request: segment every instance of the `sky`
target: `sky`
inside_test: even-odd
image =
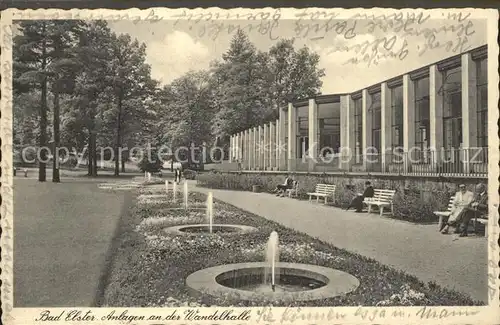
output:
[[[146,22],[116,21],[110,22],[111,29],[117,33],[126,33],[147,45],[147,61],[152,67],[152,75],[164,85],[190,71],[208,69],[212,60],[220,60],[223,53],[227,51],[232,37],[238,27],[243,29],[257,48],[262,51],[266,51],[280,39],[294,38],[296,48],[306,46],[320,55],[320,68],[325,68],[325,74],[321,94],[349,93],[405,73],[473,48],[486,44],[486,20],[458,20],[430,19],[420,24],[410,22],[406,26],[406,34],[402,29],[402,22],[379,21],[376,25],[370,20],[332,20],[326,25],[326,20],[318,20],[305,24],[298,20],[279,20],[272,28],[258,20],[250,24],[244,20],[224,20],[205,22],[163,20],[156,22]],[[379,59],[363,60],[364,55],[376,58],[378,53]],[[428,33],[433,28],[438,32]]]

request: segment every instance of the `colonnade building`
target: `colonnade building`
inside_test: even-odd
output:
[[[323,95],[291,103],[279,109],[279,118],[274,121],[245,130],[231,136],[230,160],[239,162],[242,170],[259,170],[325,172],[370,172],[424,175],[430,174],[467,175],[487,177],[488,152],[487,47],[483,46],[470,51],[348,94]]]

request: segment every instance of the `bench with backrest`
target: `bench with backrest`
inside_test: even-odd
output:
[[[298,190],[299,182],[297,181],[293,181],[292,186],[292,188],[286,189],[286,193],[288,194],[288,197],[292,197],[293,196],[298,197]]]
[[[439,217],[438,228],[440,230],[442,229],[443,225],[443,223],[447,221],[448,217],[451,215],[451,211],[453,207],[455,196],[452,196],[449,201],[448,205],[448,209],[445,211],[434,211],[433,213],[437,216]],[[476,231],[477,223],[482,223],[485,227],[485,237],[489,236],[488,235],[488,220],[487,216],[483,217],[477,217],[477,216],[472,220],[474,224],[474,228]]]
[[[328,197],[332,197],[332,201],[335,194],[336,185],[326,184],[317,184],[314,192],[307,193],[309,196],[309,201],[311,201],[312,197],[316,197],[316,201],[319,202],[319,197],[324,198],[324,202],[326,205],[328,201]]]
[[[434,211],[433,213],[437,216],[439,217],[438,228],[440,232],[443,226],[443,222],[447,222],[446,221],[451,214],[451,210],[452,210],[455,197],[453,196],[449,199],[448,208],[446,211]]]
[[[375,206],[379,207],[380,215],[383,215],[384,207],[390,207],[392,214],[393,212],[393,200],[396,190],[374,189],[374,196],[371,198],[365,198],[363,202],[365,204],[368,206],[368,213],[371,213],[371,207]]]
[[[485,216],[481,217],[477,217],[471,220],[475,221],[474,222],[474,229],[476,232],[477,223],[480,223],[484,225],[485,229],[485,237],[488,237],[488,216]]]

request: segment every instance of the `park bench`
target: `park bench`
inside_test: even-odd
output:
[[[325,202],[323,203],[327,204],[328,201],[328,197],[332,197],[332,201],[335,193],[336,185],[326,184],[317,184],[315,190],[315,192],[307,193],[309,196],[309,201],[311,201],[312,197],[316,197],[316,201],[319,202],[319,197],[323,197]]]
[[[449,201],[448,205],[448,209],[445,211],[434,211],[433,213],[437,216],[439,217],[438,227],[439,231],[441,231],[443,224],[443,222],[445,222],[451,214],[451,211],[453,207],[453,203],[455,198],[456,197],[452,196]]]
[[[455,198],[456,197],[452,196],[449,201],[448,205],[448,209],[445,211],[436,211],[432,212],[439,217],[438,228],[440,230],[442,229],[443,225],[443,223],[447,221],[448,217],[451,215],[451,211],[453,207],[453,203]],[[488,219],[483,217],[484,218],[478,217],[477,216],[473,219],[472,219],[474,227],[474,228],[475,233],[477,228],[477,223],[482,223],[485,227],[485,237],[489,236],[488,235]]]
[[[292,197],[293,194],[296,197],[298,197],[298,190],[299,182],[297,181],[293,181],[292,186],[292,188],[288,189],[286,189],[286,193],[288,194],[288,197]]]
[[[376,205],[379,209],[381,217],[385,207],[391,207],[391,213],[393,213],[393,198],[395,194],[396,190],[374,189],[374,196],[371,198],[365,198],[363,202],[368,206],[368,213],[371,213],[371,207]]]
[[[474,228],[475,232],[477,232],[476,229],[477,223],[480,223],[484,225],[485,229],[485,236],[487,239],[488,235],[488,221],[487,216],[485,217],[477,217],[477,216],[473,219],[472,219],[474,223]]]

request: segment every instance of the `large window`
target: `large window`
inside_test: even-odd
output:
[[[403,101],[403,86],[398,86],[391,89],[391,100],[392,128],[391,132],[392,148],[403,147]]]
[[[444,144],[444,148],[448,149],[455,148],[459,148],[462,142],[462,102],[461,85],[462,87],[461,78],[461,67],[456,67],[443,72],[443,83],[442,87],[443,103],[443,122]]]
[[[296,119],[297,127],[297,148],[298,158],[302,158],[305,157],[309,147],[308,136],[309,127],[308,122],[309,108],[306,104],[306,106],[301,106],[296,108],[297,110],[297,121]]]
[[[429,76],[414,80],[415,104],[415,145],[422,150],[427,149],[430,145],[430,103],[429,80]]]
[[[333,103],[318,104],[318,123],[319,128],[318,132],[319,138],[319,142],[318,153],[327,156],[331,154],[338,153],[340,148],[340,102]]]
[[[477,147],[488,147],[488,131],[487,127],[488,123],[488,101],[487,94],[488,96],[487,67],[487,60],[488,59],[484,58],[477,61],[476,60],[477,81]]]
[[[354,123],[355,145],[355,149],[359,147],[360,153],[361,153],[363,149],[362,147],[363,143],[362,138],[362,98],[358,98],[352,101],[354,101]]]
[[[381,94],[382,93],[378,92],[371,95],[372,103],[370,109],[372,116],[372,146],[376,149],[375,153],[380,153],[381,147]],[[373,148],[371,152],[373,152]]]

